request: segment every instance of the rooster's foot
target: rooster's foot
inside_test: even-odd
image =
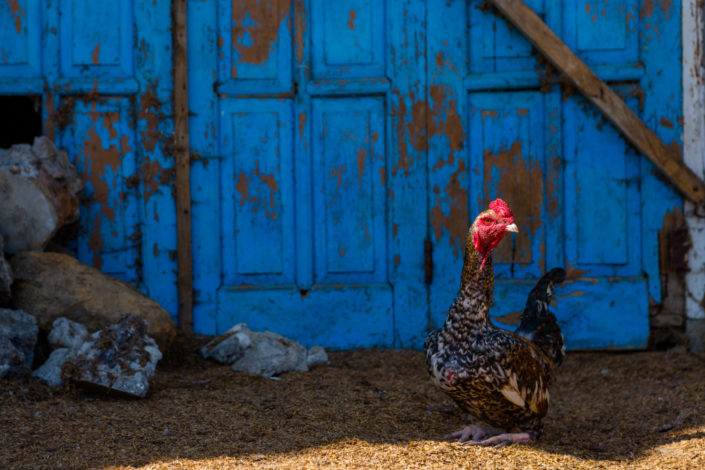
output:
[[[460,442],[466,442],[470,440],[475,441],[479,441],[489,436],[493,436],[504,432],[503,430],[495,428],[477,425],[470,425],[459,431],[444,436],[444,439],[448,440],[452,439],[456,439]]]
[[[506,433],[495,435],[483,440],[474,440],[465,444],[471,445],[492,446],[497,448],[514,443],[524,443],[530,441],[532,437],[527,433],[524,432],[520,433]]]

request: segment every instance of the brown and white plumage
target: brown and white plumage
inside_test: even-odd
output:
[[[540,347],[520,335],[495,327],[490,320],[489,313],[494,281],[493,272],[492,251],[508,231],[517,231],[512,214],[504,201],[497,200],[490,203],[490,209],[480,214],[475,220],[468,233],[460,289],[457,297],[449,309],[447,318],[443,327],[430,333],[425,344],[427,367],[434,383],[450,396],[464,410],[486,425],[468,427],[450,436],[486,445],[500,445],[538,438],[542,431],[541,419],[546,415],[549,399],[549,388],[554,377],[554,362]]]

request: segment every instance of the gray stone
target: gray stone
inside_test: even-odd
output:
[[[14,145],[8,150],[0,150],[0,194],[4,194],[0,201],[0,232],[5,238],[5,251],[9,253],[30,250],[41,250],[62,225],[78,220],[79,206],[78,193],[83,185],[69,161],[65,152],[57,150],[51,141],[45,137],[37,137],[32,146],[25,144]]]
[[[212,359],[224,364],[231,364],[242,356],[247,348],[251,346],[252,342],[250,336],[252,333],[245,323],[241,323],[232,327],[222,335],[214,339],[204,346],[199,351],[201,356],[207,359]]]
[[[59,317],[52,324],[52,329],[48,336],[48,341],[52,348],[60,348],[77,349],[81,347],[88,337],[89,333],[85,326],[64,317]]]
[[[0,335],[0,366],[3,370],[2,376],[6,376],[14,377],[23,375],[29,372],[29,368],[25,364],[25,356],[14,344],[7,336]]]
[[[39,331],[35,318],[22,310],[0,309],[0,335],[8,338],[23,355],[25,366],[31,370],[34,356],[34,350],[37,340],[38,331]]]
[[[66,362],[62,369],[63,377],[85,387],[116,391],[139,397],[145,397],[149,389],[149,381],[155,373],[157,363],[163,356],[153,339],[147,335],[147,325],[142,317],[127,313],[121,317],[118,323],[106,327],[92,334],[77,352],[76,357]]]
[[[327,364],[329,361],[327,354],[323,347],[319,346],[312,346],[308,352],[307,359],[307,366],[310,368],[317,365],[323,364]]]
[[[698,319],[688,318],[686,321],[686,331],[689,341],[689,350],[692,352],[701,352],[705,351],[705,319]]]
[[[50,345],[54,350],[44,364],[32,373],[33,376],[44,381],[53,387],[59,386],[63,384],[62,375],[62,367],[67,361],[76,357],[80,349],[83,345],[90,337],[87,329],[82,325],[62,317],[57,319],[53,323],[53,327],[48,336],[48,341]]]
[[[58,253],[36,252],[23,252],[15,255],[11,260],[15,281],[13,285],[13,302],[15,306],[33,314],[40,328],[48,332],[57,318],[64,317],[82,324],[91,331],[95,331],[114,323],[125,313],[136,313],[148,322],[148,334],[155,339],[163,351],[167,350],[176,336],[176,325],[170,316],[159,304],[142,293],[133,286],[103,273],[95,268],[82,263],[70,256]]]
[[[11,268],[4,256],[4,241],[2,236],[0,233],[0,305],[9,303],[11,296],[11,287],[13,279]]]
[[[289,371],[304,371],[308,370],[306,359],[308,352],[300,343],[284,338],[278,334],[271,332],[250,332],[251,346],[245,350],[244,355],[232,364],[232,370],[270,377]]]
[[[32,376],[41,379],[51,386],[56,387],[62,385],[63,381],[61,375],[61,371],[63,366],[68,360],[73,359],[78,351],[67,348],[58,348],[52,352],[48,359],[37,369],[32,374]]]

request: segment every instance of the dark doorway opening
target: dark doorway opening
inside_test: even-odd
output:
[[[41,96],[0,96],[0,138],[0,148],[8,148],[14,144],[23,143],[32,144],[34,137],[42,135],[42,121]]]

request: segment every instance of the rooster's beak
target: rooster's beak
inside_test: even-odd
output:
[[[513,232],[517,233],[519,232],[518,228],[516,224],[512,223],[512,224],[506,226],[505,229],[506,232]]]

